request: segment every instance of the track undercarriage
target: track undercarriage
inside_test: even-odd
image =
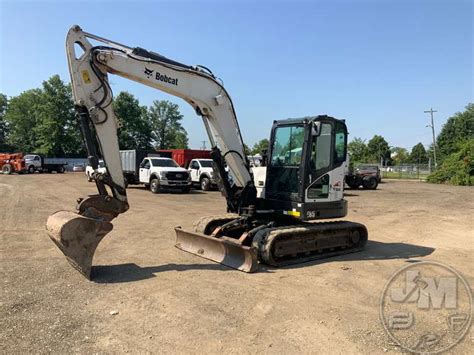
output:
[[[344,221],[312,223],[287,220],[251,219],[233,214],[221,215],[201,218],[194,225],[194,230],[191,232],[176,228],[177,238],[176,247],[183,250],[194,254],[246,272],[255,272],[258,268],[258,263],[264,263],[275,267],[301,263],[324,258],[337,256],[362,250],[367,241],[367,230],[364,225],[357,223]]]

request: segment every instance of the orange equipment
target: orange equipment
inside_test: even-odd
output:
[[[6,153],[0,153],[0,169],[3,174],[11,174],[15,172],[21,172],[26,170],[25,161],[23,157],[23,153],[12,153],[14,154]]]

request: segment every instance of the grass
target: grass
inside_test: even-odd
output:
[[[426,179],[429,174],[428,172],[418,172],[420,173],[414,172],[382,172],[382,178],[397,179],[407,179],[422,180],[426,180]]]

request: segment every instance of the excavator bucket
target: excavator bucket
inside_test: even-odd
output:
[[[177,227],[175,229],[177,237],[175,246],[179,249],[230,267],[239,270],[250,273],[256,271],[258,267],[258,261],[257,254],[254,248],[241,245],[229,238],[223,237],[218,238],[195,232],[189,232]]]
[[[48,235],[63,253],[72,266],[90,280],[93,255],[98,245],[105,235],[112,230],[113,225],[109,222],[86,217],[70,211],[58,211],[49,217],[47,221],[46,227]]]

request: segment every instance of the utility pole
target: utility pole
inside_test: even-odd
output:
[[[201,151],[202,150],[206,150],[206,141],[205,140],[201,141],[202,143]]]
[[[431,127],[432,129],[433,146],[434,164],[436,169],[437,167],[436,146],[435,134],[434,121],[433,113],[437,112],[438,111],[431,109],[423,112],[426,113],[430,113],[431,119],[431,125],[426,125],[426,127]]]

